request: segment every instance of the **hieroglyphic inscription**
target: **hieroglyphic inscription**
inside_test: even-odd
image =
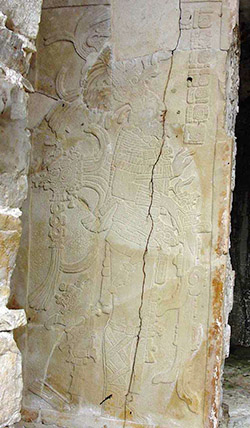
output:
[[[190,50],[189,63],[189,68],[187,82],[188,89],[187,94],[186,124],[184,134],[184,143],[189,144],[200,145],[205,143],[207,139],[207,127],[209,123],[209,117],[211,105],[211,84],[212,50],[216,48],[219,42],[218,32],[215,32],[214,26],[220,10],[218,7],[210,6],[209,3],[204,6],[194,4],[188,6],[184,5],[181,21],[182,37],[189,41]]]
[[[205,144],[207,132],[207,124],[209,120],[210,102],[210,87],[211,81],[209,60],[211,57],[211,52],[208,50],[203,50],[199,52],[193,52],[190,54],[189,73],[187,80],[187,84],[188,88],[187,97],[186,121],[184,137],[184,142],[187,144]]]

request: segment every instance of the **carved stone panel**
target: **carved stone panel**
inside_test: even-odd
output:
[[[28,327],[20,342],[25,352],[25,380],[24,419],[71,427],[216,427],[218,422],[220,393],[220,370],[223,358],[222,341],[224,328],[223,309],[223,289],[228,241],[230,178],[233,137],[228,134],[225,122],[228,51],[220,49],[222,19],[222,2],[193,2],[157,1],[153,8],[150,1],[138,2],[115,0],[109,5],[105,2],[56,1],[54,6],[47,0],[44,7],[38,42],[38,53],[32,72],[36,92],[30,102],[30,121],[34,124],[29,199],[29,245],[24,244],[23,257],[29,252],[26,284],[19,296],[20,303],[26,301]],[[223,7],[230,10],[225,1]]]

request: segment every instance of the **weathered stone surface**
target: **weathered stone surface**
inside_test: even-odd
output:
[[[3,65],[9,68],[10,70],[22,73],[27,73],[32,52],[35,52],[35,47],[34,42],[20,34],[14,32],[7,28],[8,23],[7,21],[8,17],[2,13],[0,8],[0,39],[1,43],[0,48],[0,56],[1,60],[0,65]]]
[[[15,266],[15,262],[17,251],[19,246],[20,238],[20,223],[19,219],[11,215],[8,216],[4,215],[0,215],[1,230],[0,231],[0,281],[1,287],[0,300],[0,304],[4,308],[8,301],[10,290],[9,286],[10,284],[10,279]],[[11,225],[11,228],[7,227]]]
[[[21,235],[20,208],[27,194],[27,175],[29,164],[30,143],[29,138],[30,134],[27,128],[27,91],[32,91],[32,87],[22,74],[27,73],[32,52],[35,50],[33,41],[25,36],[34,38],[38,30],[40,1],[33,0],[28,2],[22,1],[0,1],[0,136],[0,271],[0,405],[0,427],[11,426],[20,419],[20,412],[22,393],[21,355],[14,341],[12,330],[25,325],[26,319],[24,310],[10,310],[6,307],[10,293],[10,281],[14,268]],[[29,15],[25,12],[29,2]],[[33,14],[35,8],[37,14]]]
[[[113,11],[112,28],[113,44],[114,56],[117,61],[122,60],[131,59],[160,52],[164,55],[168,52],[176,48],[176,44],[179,36],[179,27],[180,11],[179,0],[174,0],[170,2],[163,0],[154,0],[154,12],[152,14],[152,4],[143,0],[127,0],[124,8],[124,0],[114,0],[112,7]],[[129,34],[133,34],[134,43],[131,43],[131,37],[128,37]],[[169,22],[171,22],[171,32],[169,26]]]
[[[229,416],[227,425],[222,425],[222,428],[245,428],[249,428],[250,418],[250,388],[249,365],[249,359],[250,355],[249,348],[245,347],[238,347],[232,349],[230,357],[227,361],[224,369],[223,396],[223,401],[228,409],[228,416]]]
[[[27,131],[26,107],[28,95],[24,91],[23,87],[18,87],[16,83],[9,82],[6,78],[6,74],[2,70],[2,75],[0,80],[1,94],[1,111],[0,124],[1,134],[0,157],[0,197],[2,208],[19,208],[27,194],[27,176],[29,161],[30,144],[29,139],[29,131]]]
[[[95,5],[100,5],[102,4],[106,5],[110,5],[110,0],[43,0],[43,9],[55,8],[64,7],[82,6]]]
[[[5,307],[1,307],[0,310],[0,331],[10,331],[18,327],[23,326],[26,324],[26,318],[24,310],[9,310]]]
[[[30,183],[28,236],[24,236],[19,268],[15,273],[17,308],[25,302],[29,322],[26,332],[21,334],[19,343],[25,354],[25,379],[24,420],[38,427],[40,423],[61,427],[165,427],[217,427],[220,409],[222,364],[225,352],[227,313],[224,306],[228,251],[232,165],[235,82],[230,71],[237,52],[233,43],[233,31],[237,18],[236,1],[196,2],[156,2],[155,10],[149,2],[123,2],[114,0],[111,5],[68,1],[45,2],[38,40],[38,54],[31,75],[35,76],[33,101],[42,107],[30,111],[30,123],[34,123]]]
[[[18,0],[0,0],[0,9],[7,17],[7,25],[9,29],[15,32],[25,36],[30,39],[35,39],[37,35],[39,26],[41,12],[42,0],[26,0],[22,1]]]
[[[0,386],[1,384],[0,393],[0,427],[10,426],[20,419],[20,405],[22,390],[22,373],[21,354],[17,347],[13,338],[13,334],[9,332],[0,332]]]

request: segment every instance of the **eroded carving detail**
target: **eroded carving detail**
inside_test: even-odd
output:
[[[30,276],[28,296],[31,323],[26,344],[38,348],[43,363],[38,367],[32,358],[27,358],[26,370],[32,374],[28,382],[27,404],[32,408],[39,406],[45,414],[48,408],[54,412],[67,413],[67,422],[83,411],[87,421],[113,419],[126,426],[132,421],[139,426],[164,425],[168,421],[170,426],[199,426],[203,424],[210,293],[212,226],[212,191],[215,134],[210,131],[216,126],[212,109],[217,82],[215,71],[217,58],[211,54],[219,42],[216,26],[219,22],[220,3],[183,2],[176,11],[181,12],[180,31],[175,41],[176,49],[166,52],[160,50],[149,55],[117,61],[110,32],[110,9],[103,5],[81,7],[78,14],[73,7],[62,27],[58,9],[45,10],[45,15],[54,17],[55,31],[44,27],[38,49],[50,58],[38,78],[38,89],[51,95],[57,100],[46,112],[33,134],[33,154],[31,176],[31,225]],[[55,57],[55,66],[51,72],[51,57]],[[42,245],[36,242],[43,236]]]

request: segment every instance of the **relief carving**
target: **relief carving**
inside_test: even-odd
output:
[[[179,31],[170,34],[165,22],[159,30],[166,32],[168,50],[164,50],[156,35],[157,50],[151,48],[146,55],[143,46],[138,46],[138,56],[134,55],[135,46],[126,46],[126,56],[121,56],[121,47],[116,39],[117,21],[112,14],[121,1],[115,0],[116,6],[97,5],[45,8],[38,48],[38,58],[48,57],[43,69],[38,59],[37,92],[55,100],[33,132],[32,162],[31,167],[29,277],[27,288],[28,312],[30,322],[26,347],[36,347],[35,357],[26,357],[27,388],[26,407],[40,409],[46,420],[47,411],[54,424],[59,413],[72,426],[77,415],[84,414],[84,423],[95,426],[115,421],[125,428],[130,422],[138,426],[201,427],[204,420],[205,388],[208,352],[208,332],[211,314],[211,257],[213,214],[213,188],[216,117],[213,110],[218,83],[217,70],[225,57],[216,51],[219,45],[220,2],[182,2],[182,8],[173,11]],[[62,20],[60,9],[64,9],[68,20]],[[37,353],[42,364],[36,364]]]

